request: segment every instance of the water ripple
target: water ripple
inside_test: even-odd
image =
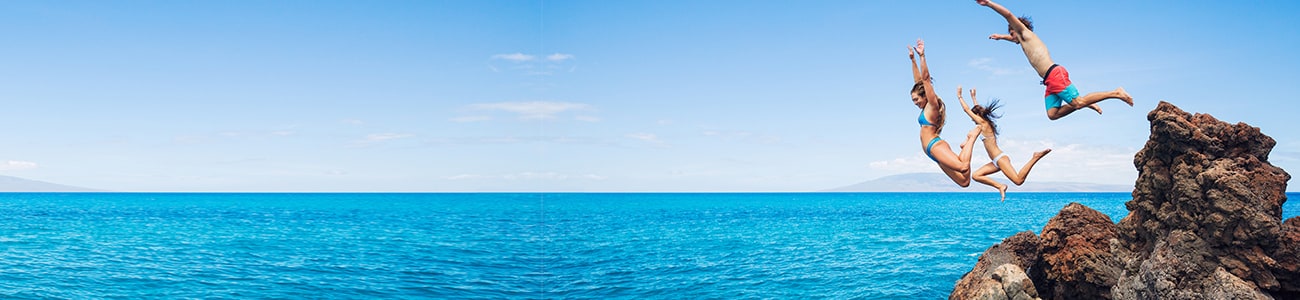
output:
[[[423,299],[642,299],[646,298],[737,299],[803,298],[868,299],[942,299],[986,247],[1018,231],[1037,230],[1067,202],[1080,202],[1120,219],[1128,194],[1020,194],[1002,204],[985,194],[102,194],[34,194],[6,194],[0,204],[0,299],[171,298],[242,299],[254,298]],[[1296,215],[1294,202],[1283,211],[1288,217]]]

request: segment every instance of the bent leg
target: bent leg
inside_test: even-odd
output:
[[[968,133],[967,138],[960,146],[962,150],[960,154],[954,153],[947,142],[942,140],[936,143],[931,149],[931,153],[939,164],[940,168],[956,183],[963,188],[969,186],[970,180],[970,161],[973,154],[973,145],[975,140],[979,134],[980,127],[977,126]]]
[[[1032,169],[1042,157],[1051,152],[1050,148],[1035,153],[1031,158],[1019,171],[1015,170],[1011,163],[1011,159],[1008,157],[1002,157],[998,165],[1001,166],[1001,170],[1006,177],[1016,185],[1019,186],[1023,184]]]
[[[1061,118],[1077,110],[1077,109],[1069,105],[1066,105],[1058,107],[1052,108],[1047,110],[1047,115],[1050,120],[1056,120]]]
[[[970,174],[970,163],[973,152],[973,145],[980,132],[981,127],[977,126],[968,133],[965,141],[960,146],[961,150],[960,154],[954,153],[947,142],[943,140],[939,141],[930,150],[936,161],[943,167],[951,169],[959,173]]]
[[[988,163],[973,172],[973,179],[976,181],[994,188],[998,190],[1003,200],[1005,200],[1005,194],[1007,189],[1006,185],[997,182],[988,177],[988,175],[995,173],[999,171],[998,167],[991,163]]]
[[[964,172],[959,172],[955,170],[941,166],[940,167],[944,173],[958,185],[963,188],[969,187],[971,181],[969,168]]]
[[[968,174],[970,170],[969,155],[967,155],[966,160],[962,160],[957,154],[953,152],[946,140],[935,143],[931,150],[931,154],[937,162],[941,168],[945,169],[945,171],[952,170],[958,173]]]

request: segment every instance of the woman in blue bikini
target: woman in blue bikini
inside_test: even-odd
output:
[[[962,90],[959,85],[957,91],[959,101],[963,109],[972,120],[981,130],[983,145],[991,161],[973,172],[973,180],[995,188],[1000,192],[1002,201],[1005,201],[1007,186],[991,179],[988,175],[1001,171],[1011,182],[1018,186],[1023,184],[1033,167],[1042,157],[1051,152],[1050,148],[1035,153],[1023,167],[1017,171],[1011,163],[1011,159],[999,147],[997,141],[998,130],[994,119],[1001,117],[993,113],[999,106],[997,100],[993,100],[986,106],[982,106],[977,102],[975,89],[971,89],[970,94],[973,107],[969,106],[962,97]]]
[[[950,149],[950,145],[939,137],[945,120],[945,105],[934,91],[925,57],[923,40],[918,39],[916,47],[909,47],[909,57],[912,62],[912,70],[915,82],[911,92],[912,102],[922,110],[918,119],[922,149],[928,157],[937,163],[943,172],[961,187],[968,187],[971,180],[970,162],[972,154],[972,147],[975,139],[981,130],[979,125],[968,133],[967,138],[960,146],[961,150],[960,154],[955,153]],[[920,68],[918,69],[916,56],[920,56]]]

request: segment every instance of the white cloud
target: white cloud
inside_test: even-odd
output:
[[[554,172],[520,172],[522,173],[508,174],[502,176],[503,179],[512,180],[536,180],[540,179],[545,180],[554,180],[558,179],[560,180],[567,179],[569,176]]]
[[[699,133],[702,135],[718,139],[729,142],[743,142],[763,144],[777,144],[781,142],[781,137],[779,136],[767,134],[762,134],[746,131],[732,131],[706,130]]]
[[[532,101],[530,102],[507,102],[476,104],[470,106],[473,110],[492,111],[502,111],[517,114],[520,119],[527,120],[540,120],[553,119],[558,114],[570,111],[583,110],[589,110],[590,106],[582,103],[539,101]]]
[[[547,60],[554,62],[561,62],[567,60],[576,58],[574,56],[570,54],[555,53],[548,56],[547,55]]]
[[[1032,67],[1014,68],[1009,68],[993,65],[993,59],[985,57],[986,58],[978,58],[971,60],[967,65],[971,67],[980,70],[985,71],[997,76],[1019,74],[1029,71],[1033,71]]]
[[[461,123],[475,122],[488,121],[493,119],[489,116],[485,116],[478,115],[474,116],[463,116],[450,119],[451,121]]]
[[[508,60],[514,62],[525,62],[534,60],[535,58],[534,56],[521,53],[513,53],[511,54],[501,54],[493,55],[492,59]]]
[[[656,135],[651,133],[633,133],[625,135],[626,137],[646,142],[654,144],[661,144],[665,143]]]
[[[930,172],[936,172],[940,171],[935,164],[927,157],[924,154],[918,153],[911,156],[897,158],[889,160],[875,161],[869,163],[869,167],[873,169],[885,171],[892,173],[907,173]]]
[[[491,72],[496,73],[506,72],[531,76],[550,76],[566,70],[571,73],[576,71],[577,66],[568,62],[577,59],[575,55],[563,53],[554,53],[547,55],[526,54],[520,52],[512,53],[492,55],[487,67]]]
[[[601,121],[601,118],[595,116],[583,115],[579,115],[574,118],[575,120],[589,122],[597,122]]]
[[[492,180],[533,181],[542,180],[553,181],[576,180],[604,180],[609,177],[596,174],[590,174],[572,175],[555,172],[519,172],[514,173],[495,175],[469,174],[461,174],[441,177],[445,180]]]
[[[483,175],[469,174],[457,174],[459,175],[446,176],[442,179],[449,180],[466,180],[483,179],[488,177]]]
[[[34,162],[24,161],[8,160],[0,164],[0,171],[14,171],[35,169],[38,168],[38,164]]]
[[[189,134],[174,136],[172,142],[179,144],[186,144],[190,145],[212,143],[241,140],[262,140],[270,138],[284,138],[297,135],[300,132],[290,129],[279,129],[275,130],[259,130],[237,131],[223,131],[208,133],[203,133]],[[290,128],[295,128],[300,126],[290,126]]]
[[[350,125],[363,125],[366,123],[362,120],[358,119],[344,119],[339,122]]]
[[[364,145],[377,143],[390,141],[414,137],[414,134],[394,133],[378,133],[374,134],[370,134],[362,139],[355,142],[355,144],[360,145]]]
[[[400,139],[412,137],[415,135],[410,134],[388,133],[382,133],[378,134],[371,134],[366,137],[366,141],[383,141]]]

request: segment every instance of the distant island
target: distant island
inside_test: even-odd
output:
[[[996,190],[974,182],[967,188],[962,188],[953,183],[947,176],[941,173],[908,173],[903,174],[887,176],[851,185],[825,190],[825,192],[996,192]],[[1011,185],[1009,192],[1130,192],[1134,189],[1132,185],[1097,184],[1092,183],[1035,181],[1031,179],[1021,186]],[[997,180],[1005,184],[1011,184],[1005,180]]]
[[[0,192],[100,192],[102,190],[51,183],[42,181],[32,180],[16,177],[0,175]]]

